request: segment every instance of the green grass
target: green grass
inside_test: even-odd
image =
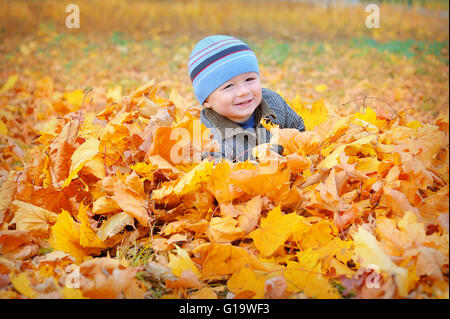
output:
[[[363,53],[368,51],[366,49],[373,48],[380,52],[387,52],[395,54],[403,55],[409,58],[419,55],[433,54],[442,60],[448,57],[448,51],[449,43],[436,41],[428,43],[421,41],[410,39],[404,41],[400,40],[394,40],[383,43],[377,41],[371,38],[362,37],[360,38],[354,38],[350,41],[349,46],[355,48],[361,49]]]
[[[127,249],[123,250],[119,248],[117,252],[117,256],[116,256],[119,260],[123,257],[133,266],[137,266],[146,265],[150,259],[154,256],[154,252],[152,248],[146,245],[139,243],[132,246]]]
[[[355,292],[353,291],[351,291],[344,295],[344,293],[346,289],[341,283],[335,280],[331,281],[330,280],[331,285],[338,290],[339,294],[344,298],[346,299],[350,298],[354,298],[355,296]]]

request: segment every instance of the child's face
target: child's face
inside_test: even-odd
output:
[[[260,103],[262,98],[262,91],[259,78],[258,73],[254,72],[250,72],[241,74],[231,79],[223,84],[210,94],[203,104],[206,108],[211,108],[221,115],[235,122],[244,122],[250,118],[254,111]]]

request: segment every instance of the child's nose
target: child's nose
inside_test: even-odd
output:
[[[243,83],[238,86],[238,95],[241,96],[247,95],[250,91],[250,90],[246,84],[247,83]]]

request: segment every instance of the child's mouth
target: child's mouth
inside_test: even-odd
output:
[[[244,101],[240,103],[235,104],[235,105],[242,106],[246,106],[251,103],[253,99],[249,99],[249,100]]]

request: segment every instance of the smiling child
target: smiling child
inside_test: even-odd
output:
[[[260,144],[269,143],[272,134],[260,124],[261,119],[267,119],[281,128],[294,128],[300,131],[305,131],[303,120],[284,100],[280,95],[271,90],[261,87],[258,62],[254,53],[247,44],[236,38],[224,35],[213,35],[202,39],[195,46],[189,58],[188,67],[196,98],[204,108],[201,112],[201,122],[210,129],[214,138],[221,147],[220,151],[202,155],[216,159],[226,158],[234,162],[253,160],[252,148]],[[281,154],[283,147],[279,146],[275,151]]]

